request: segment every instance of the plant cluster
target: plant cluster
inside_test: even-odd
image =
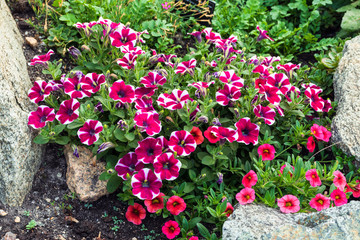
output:
[[[306,67],[284,61],[281,57],[269,56],[257,56],[238,49],[238,38],[232,35],[226,39],[210,28],[188,33],[197,39],[197,48],[183,58],[147,50],[144,39],[148,31],[137,32],[128,25],[101,18],[95,22],[74,24],[83,37],[86,49],[68,49],[78,65],[71,73],[62,74],[57,61],[50,62],[51,50],[45,55],[35,57],[29,65],[43,64],[53,80],[35,82],[28,95],[31,101],[40,105],[37,110],[29,114],[29,126],[41,131],[34,141],[38,143],[55,142],[61,144],[71,143],[77,157],[77,145],[86,144],[97,156],[107,162],[107,170],[99,178],[106,180],[109,193],[119,190],[118,197],[130,205],[126,213],[127,220],[139,225],[149,212],[175,219],[166,222],[161,231],[169,238],[197,239],[192,229],[197,226],[200,234],[207,239],[216,239],[216,234],[208,230],[201,222],[215,224],[214,232],[221,231],[222,224],[232,212],[234,203],[246,204],[262,202],[271,207],[278,207],[283,213],[307,212],[345,204],[350,196],[360,197],[360,185],[355,169],[344,176],[337,161],[330,165],[322,164],[321,160],[326,159],[325,147],[331,136],[328,126],[332,112],[331,100],[322,98],[323,89],[308,80]],[[257,43],[272,42],[266,31],[257,26]],[[139,200],[143,200],[146,210]]]

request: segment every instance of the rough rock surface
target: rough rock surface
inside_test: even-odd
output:
[[[15,22],[4,0],[0,0],[0,34],[1,38],[0,45],[0,90],[1,94],[0,101],[0,201],[5,204],[14,205],[21,205],[26,195],[31,188],[34,175],[38,169],[41,161],[42,148],[32,142],[33,135],[34,131],[29,128],[27,124],[27,119],[29,112],[33,111],[35,107],[28,99],[27,92],[32,86],[27,70],[27,64],[22,49],[23,40],[18,30]]]
[[[301,239],[314,240],[349,240],[360,239],[360,201],[353,201],[340,207],[329,208],[320,212],[311,213],[283,214],[279,210],[260,205],[253,204],[247,205],[238,205],[233,213],[223,225],[223,240],[245,240],[262,239],[266,240],[271,239],[281,240],[294,239],[303,240]]]
[[[73,155],[73,150],[69,144],[65,148],[65,156],[67,164],[67,172],[66,174],[67,184],[70,190],[71,191],[76,193],[79,200],[86,202],[90,202],[98,200],[101,197],[108,194],[106,187],[106,182],[99,180],[100,174],[105,171],[105,162],[99,162],[96,158],[91,152],[91,151],[82,146],[78,147],[79,159]]]
[[[338,101],[338,105],[335,116],[332,123],[332,141],[337,142],[341,141],[340,148],[346,153],[355,156],[358,161],[360,161],[360,70],[360,35],[346,42],[343,52],[343,56],[338,65],[333,82],[334,86],[335,100]]]

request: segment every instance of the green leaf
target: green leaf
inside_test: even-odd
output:
[[[61,145],[65,145],[69,143],[70,139],[68,136],[57,136],[55,139],[55,141],[56,143]]]
[[[196,172],[192,169],[189,170],[189,175],[190,179],[194,181],[196,178]]]
[[[57,135],[63,131],[66,126],[67,125],[60,124],[62,125],[58,125],[54,127],[55,134]]]
[[[216,218],[218,217],[218,216],[215,210],[209,207],[207,207],[207,209],[212,216]]]
[[[201,159],[202,164],[210,166],[215,164],[216,160],[216,158],[215,160],[212,156],[209,155],[205,156],[205,157]]]
[[[193,229],[196,225],[198,223],[203,219],[200,217],[194,217],[196,218],[192,218],[189,222],[189,229]]]
[[[186,182],[186,183],[185,187],[183,191],[185,192],[183,193],[188,193],[192,192],[195,188],[195,187],[194,183]]]
[[[39,135],[35,137],[33,141],[35,142],[33,143],[40,144],[45,144],[49,142],[49,138],[45,136],[41,135]]]
[[[135,135],[134,132],[131,132],[127,133],[124,135],[127,140],[132,141],[135,139]]]
[[[207,239],[211,237],[211,236],[208,230],[205,226],[200,223],[198,223],[196,224],[200,233],[203,237],[207,238]]]
[[[111,178],[112,175],[108,173],[106,171],[104,172],[99,176],[99,180],[104,181],[105,181]]]
[[[109,179],[107,185],[107,190],[110,194],[111,193],[115,192],[118,187],[119,187],[122,182],[122,178],[118,177],[116,173],[115,175],[112,175]]]
[[[81,127],[85,124],[79,120],[76,120],[74,121],[66,126],[68,127],[66,128],[70,129],[74,129],[80,127]]]
[[[185,217],[184,216],[182,223],[182,228],[187,232],[189,229],[188,221],[187,221]]]
[[[115,138],[123,142],[127,142],[128,141],[125,137],[125,132],[122,130],[118,128],[114,130],[114,134]]]

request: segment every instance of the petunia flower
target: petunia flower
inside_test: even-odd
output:
[[[219,127],[213,126],[209,126],[207,130],[205,131],[204,132],[204,136],[208,139],[210,143],[215,143],[219,141],[219,140],[223,138],[219,133],[218,128]]]
[[[194,59],[188,60],[190,61],[185,61],[178,64],[176,69],[175,72],[176,74],[180,74],[179,73],[183,75],[186,73],[189,73],[192,77],[194,74],[194,69],[196,66],[196,59],[192,58]]]
[[[326,209],[330,207],[330,198],[326,197],[325,196],[321,194],[317,194],[314,198],[311,199],[309,203],[310,207],[311,207],[319,211]]]
[[[196,143],[194,137],[188,132],[184,130],[180,130],[182,131],[176,131],[172,132],[168,143],[169,147],[172,151],[177,153],[178,156],[186,156],[195,151],[196,147]]]
[[[172,153],[172,152],[169,147],[168,144],[168,140],[163,136],[161,136],[157,138],[157,140],[161,147],[162,151],[162,153],[168,153],[166,152]]]
[[[239,88],[235,86],[227,84],[225,84],[223,89],[220,90],[216,92],[216,100],[220,105],[225,106],[226,106],[239,99],[241,95],[241,92]]]
[[[115,172],[116,170],[118,176],[122,178],[123,180],[127,180],[127,175],[132,176],[135,171],[137,171],[137,172],[144,168],[144,166],[143,162],[139,161],[136,154],[133,152],[128,152],[130,153],[126,153],[122,158],[120,158],[118,162],[115,166]]]
[[[99,138],[99,133],[103,131],[103,127],[101,122],[96,120],[87,120],[82,127],[78,130],[77,134],[83,144],[90,145],[91,145],[96,142]]]
[[[179,224],[175,221],[170,220],[166,222],[162,228],[162,232],[165,234],[168,239],[173,239],[178,235],[179,235],[181,230],[180,229]]]
[[[266,57],[262,60],[260,64],[264,65],[269,67],[272,66],[273,63],[281,60],[281,59],[278,55],[277,57],[271,56],[267,56],[269,57]]]
[[[318,95],[321,91],[319,89],[311,88],[307,88],[304,93],[306,97],[310,100],[310,105],[314,110],[318,112],[322,112],[323,108],[324,108],[324,104],[325,104],[323,99]]]
[[[29,98],[31,102],[36,103],[40,103],[38,102],[43,101],[46,97],[50,95],[51,91],[53,91],[53,87],[51,83],[46,83],[48,82],[41,80],[37,80],[39,81],[35,81],[33,87],[29,90],[28,95]]]
[[[182,109],[187,102],[192,100],[189,95],[187,91],[187,90],[182,91],[177,89],[174,89],[171,94],[164,93],[160,95],[157,101],[159,105],[170,110]]]
[[[331,137],[331,132],[326,129],[325,127],[317,125],[318,124],[313,124],[313,125],[310,130],[311,130],[311,134],[314,135],[317,140],[322,141],[328,142],[330,137]]]
[[[259,90],[263,92],[266,99],[268,101],[272,104],[276,106],[280,104],[281,98],[278,94],[278,88],[270,86],[271,85],[261,85]]]
[[[308,139],[307,144],[306,146],[309,151],[310,152],[314,152],[316,145],[314,140],[312,136],[311,135]]]
[[[154,88],[158,86],[158,85],[162,85],[168,80],[163,76],[161,75],[156,72],[149,72],[147,76],[141,78],[140,80],[140,84],[142,84],[147,88]]]
[[[233,70],[230,70],[222,72],[221,73],[219,77],[219,80],[224,83],[227,83],[240,88],[244,86],[244,79],[243,79],[236,75],[235,71]]]
[[[136,60],[138,56],[139,55],[132,53],[134,52],[129,52],[131,53],[126,53],[121,59],[117,59],[117,64],[123,68],[128,69],[132,69],[134,68],[136,64]]]
[[[34,58],[29,61],[32,61],[28,64],[31,66],[35,66],[36,64],[47,65],[47,63],[50,59],[50,56],[54,54],[54,51],[53,50],[49,50],[45,55],[35,56]]]
[[[272,87],[274,87],[278,89],[277,94],[281,94],[286,95],[287,92],[291,89],[291,85],[289,80],[287,76],[285,74],[281,73],[276,73],[269,75],[267,78],[266,84]]]
[[[150,112],[154,111],[153,103],[152,98],[148,97],[146,95],[140,98],[136,98],[135,103],[135,107],[137,110],[141,110],[143,112]]]
[[[166,179],[167,180],[169,181],[174,180],[179,176],[179,172],[181,168],[181,162],[177,159],[175,159],[173,153],[163,153],[155,159],[153,163],[155,175],[162,180]]]
[[[221,142],[219,143],[225,143],[225,139],[231,143],[237,140],[238,139],[238,135],[237,131],[231,128],[227,128],[219,126],[218,128],[217,126],[217,131],[221,139]],[[222,142],[223,140],[224,142]]]
[[[268,39],[272,41],[275,41],[271,38],[265,33],[269,32],[261,29],[260,28],[258,25],[256,28],[259,32],[259,36],[257,37],[257,41],[260,41],[264,39]]]
[[[87,90],[83,89],[82,84],[81,84],[84,79],[83,73],[79,72],[75,74],[76,75],[72,78],[68,78],[64,81],[63,85],[64,89],[64,92],[70,96],[72,98],[76,98],[80,99],[91,96],[91,92]]]
[[[133,55],[138,55],[145,54],[145,51],[143,50],[139,47],[135,47],[130,45],[125,45],[127,46],[121,46],[120,48],[122,53],[129,53]]]
[[[201,43],[202,41],[201,32],[199,31],[193,31],[192,33],[188,33],[186,34],[194,36],[198,43]]]
[[[112,148],[114,148],[117,146],[114,143],[110,142],[105,142],[101,144],[100,144],[98,148],[96,153],[98,154]]]
[[[63,101],[60,105],[58,112],[56,114],[56,119],[62,124],[68,124],[72,122],[79,117],[79,112],[80,104],[76,99],[72,98],[71,99]]]
[[[287,76],[291,79],[292,79],[292,77],[294,70],[299,69],[300,67],[300,65],[293,64],[291,63],[286,63],[288,64],[280,65],[282,64],[277,65],[277,69],[280,70],[282,70],[286,72]]]
[[[241,205],[245,205],[251,203],[255,200],[255,190],[251,188],[245,187],[245,188],[240,191],[240,192],[236,194],[236,198]]]
[[[271,125],[275,122],[275,118],[276,114],[275,110],[267,106],[264,106],[258,105],[254,107],[254,114],[258,117],[265,120],[265,124]]]
[[[160,193],[159,195],[151,200],[145,200],[144,203],[147,208],[148,212],[153,213],[158,212],[156,211],[160,210],[164,208],[164,198],[162,198],[166,195],[164,193]]]
[[[260,127],[253,123],[251,123],[250,118],[241,118],[236,124],[235,122],[235,126],[236,128],[238,133],[238,137],[237,141],[245,143],[247,145],[251,143],[255,146],[258,142],[259,131]]]
[[[264,65],[259,65],[255,67],[252,72],[255,73],[259,73],[260,75],[260,77],[265,78],[267,78],[270,74],[268,70],[270,68]]]
[[[212,33],[212,28],[206,28],[202,30],[202,33],[205,33],[205,38],[211,43],[215,43],[216,41],[221,39],[221,35],[219,33],[213,32]]]
[[[258,178],[256,173],[252,170],[251,170],[243,177],[242,182],[243,186],[246,188],[251,188],[251,187],[256,185]]]
[[[356,180],[356,185],[351,187],[347,184],[345,190],[345,192],[352,192],[352,196],[356,198],[359,198],[360,196],[360,180]]]
[[[178,215],[186,209],[186,205],[185,200],[178,196],[173,196],[169,198],[166,204],[166,207],[169,212],[173,215]]]
[[[193,236],[188,239],[189,240],[198,240],[200,239],[196,236]]]
[[[320,177],[319,177],[316,169],[311,169],[307,171],[305,175],[307,180],[309,181],[311,186],[314,187],[321,186],[322,183]]]
[[[118,27],[116,30],[109,35],[111,41],[111,45],[117,48],[119,48],[122,46],[130,46],[134,47],[136,43],[137,37],[136,32],[130,28],[126,27]]]
[[[340,206],[345,204],[349,201],[348,200],[345,193],[341,190],[339,189],[335,189],[330,195],[331,199],[334,201],[335,205],[336,206]]]
[[[276,152],[274,146],[273,146],[269,144],[264,144],[260,146],[259,146],[257,151],[260,157],[261,155],[263,161],[269,160],[273,160],[275,158],[275,154]]]
[[[138,112],[135,114],[134,121],[137,127],[139,127],[140,131],[141,132],[147,131],[145,132],[150,136],[152,136],[159,133],[160,132],[162,127],[161,122],[159,119],[159,114],[154,111],[150,112]]]
[[[197,145],[200,145],[204,140],[203,134],[202,134],[201,130],[197,127],[193,126],[192,131],[191,129],[190,133],[194,138]]]
[[[122,80],[118,80],[117,82],[116,80],[110,88],[109,94],[110,98],[111,98],[116,101],[120,101],[122,103],[130,103],[134,102],[135,98],[135,90],[133,86],[131,85],[126,85],[124,81]]]
[[[47,122],[51,122],[55,120],[55,110],[44,105],[40,105],[37,109],[37,110],[30,113],[28,117],[28,125],[36,129],[45,127],[45,126]]]
[[[138,160],[146,164],[153,163],[156,157],[159,156],[162,152],[162,148],[157,139],[150,137],[138,142],[138,146],[135,150],[135,152],[138,158]]]
[[[206,96],[207,92],[207,90],[206,89],[211,85],[215,83],[216,82],[213,81],[209,82],[196,82],[188,85],[188,86],[192,86],[198,89],[196,90],[195,94],[199,99],[202,96]]]
[[[92,93],[95,93],[99,91],[102,84],[103,85],[105,82],[105,77],[103,74],[91,73],[87,73],[83,79],[81,79],[81,88],[86,91],[88,91]]]
[[[300,209],[300,202],[297,197],[296,197],[292,195],[286,195],[281,198],[277,200],[277,204],[279,207],[281,212],[286,213],[295,213],[299,211]]]
[[[156,91],[157,87],[153,88],[139,87],[135,89],[135,98],[142,98],[144,96],[150,97],[154,95],[155,93],[155,89]]]
[[[224,212],[228,218],[233,212],[234,208],[231,204],[230,202],[227,202],[226,208]]]
[[[160,189],[162,185],[162,181],[158,178],[156,176],[151,169],[145,168],[143,168],[137,173],[132,176],[131,181],[132,191],[133,195],[134,195],[140,199],[145,200],[151,200],[158,196],[160,193]]]
[[[347,183],[346,184],[346,179],[344,175],[339,171],[338,170],[333,173],[334,177],[333,182],[336,187],[340,190],[343,191]]]
[[[135,225],[139,225],[141,224],[143,219],[145,219],[146,215],[146,210],[142,207],[143,206],[137,203],[134,203],[134,205],[131,205],[129,206],[125,215],[127,220],[130,222],[134,223]]]

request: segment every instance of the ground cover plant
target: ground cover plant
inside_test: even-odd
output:
[[[139,225],[148,214],[157,214],[169,219],[161,229],[169,239],[196,239],[194,231],[207,239],[216,239],[223,222],[232,212],[234,203],[249,204],[253,202],[262,202],[285,213],[319,211],[334,205],[339,206],[345,204],[350,196],[359,197],[360,189],[358,174],[353,167],[344,177],[343,166],[351,161],[338,158],[330,164],[320,162],[328,157],[326,151],[331,134],[329,127],[333,113],[330,99],[323,99],[323,89],[310,81],[312,76],[308,76],[308,67],[290,63],[280,57],[255,55],[238,48],[238,38],[232,35],[226,38],[208,28],[190,33],[197,41],[196,47],[182,58],[148,49],[143,41],[147,33],[144,28],[137,32],[128,25],[102,18],[92,23],[79,22],[73,26],[82,36],[82,41],[86,47],[82,50],[72,47],[69,51],[77,65],[71,73],[61,74],[61,62],[51,60],[52,50],[45,55],[34,57],[30,65],[44,64],[44,72],[52,76],[52,82],[37,81],[29,91],[29,100],[39,104],[38,110],[29,114],[29,126],[40,130],[39,136],[35,138],[35,143],[55,142],[59,144],[72,144],[75,156],[79,144],[87,145],[101,159],[107,161],[107,171],[102,174],[101,178],[108,181],[108,191],[113,192],[120,188],[119,199],[128,202],[129,206],[126,216],[129,221]],[[274,41],[263,28],[256,27],[257,36],[251,40],[260,44]],[[215,229],[206,229],[203,223],[212,223]]]

